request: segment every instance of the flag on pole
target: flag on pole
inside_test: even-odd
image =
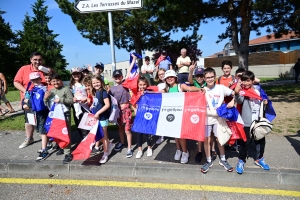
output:
[[[96,123],[93,127],[89,133],[80,143],[77,147],[72,153],[74,161],[75,160],[84,160],[89,158],[93,147],[96,141],[96,136],[98,128],[99,121],[98,119]],[[101,129],[103,128],[101,127],[100,127]]]
[[[206,114],[206,105],[205,94],[198,92],[180,92],[178,93],[145,93],[140,99],[137,104],[138,104],[137,112],[132,129],[134,132],[178,138],[190,139],[204,142]]]
[[[48,133],[47,136],[50,137],[54,138],[55,142],[59,145],[59,147],[63,149],[64,148],[70,143],[70,140],[69,133],[65,119],[64,113],[62,108],[62,104],[58,103],[60,104],[55,104],[55,107],[53,112],[52,123],[51,125]]]
[[[49,132],[52,122],[54,112],[55,104],[53,104],[48,114],[48,116],[44,125],[44,127],[47,133]]]
[[[139,67],[134,62],[132,69],[131,69],[129,77],[122,83],[123,87],[130,89],[135,93],[137,92],[137,81],[139,77]],[[132,54],[134,54],[137,58],[142,59],[142,56],[136,53],[132,52],[130,54],[129,65],[131,65],[133,59]]]

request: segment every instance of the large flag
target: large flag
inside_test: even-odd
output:
[[[53,104],[48,114],[48,116],[44,125],[44,127],[47,133],[49,132],[50,128],[52,123],[53,117],[54,112],[55,104]]]
[[[163,59],[164,61],[164,57],[161,55],[157,60],[155,64],[155,66],[159,65],[159,64]],[[169,56],[167,56],[166,59],[167,60],[171,62],[171,60]]]
[[[198,92],[181,92],[177,93],[145,93],[138,102],[138,107],[132,130],[136,132],[154,135],[166,136],[176,138],[190,139],[200,141],[204,141],[206,116],[206,105],[205,94]]]
[[[72,153],[74,161],[75,160],[82,160],[87,159],[89,158],[93,147],[96,141],[96,136],[98,128],[99,120],[97,120],[97,121],[89,133],[81,142],[77,147]],[[101,124],[100,127],[102,130]]]
[[[137,92],[137,81],[139,77],[139,67],[134,63],[129,76],[122,84],[124,87],[130,89],[135,93]],[[133,59],[132,54],[134,54],[137,58],[142,59],[142,56],[136,53],[131,52],[130,55],[129,64],[130,66]]]
[[[130,100],[131,105],[135,105],[142,95],[140,92],[135,92],[137,93],[133,93]],[[158,87],[156,86],[150,86],[146,88],[146,91],[149,91],[158,92]]]
[[[271,123],[276,117],[276,113],[272,105],[272,101],[270,100],[265,92],[259,84],[256,86],[259,91],[260,91],[260,96],[261,96],[263,100],[268,100],[268,103],[265,108],[265,116]]]
[[[70,142],[69,132],[67,126],[65,119],[64,113],[62,108],[62,104],[55,104],[55,107],[53,113],[52,119],[52,123],[51,125],[48,133],[47,136],[50,137],[54,138],[55,142],[59,145],[60,148],[65,148]]]
[[[219,117],[227,119],[226,120],[226,122],[232,133],[229,143],[230,145],[234,144],[235,140],[240,139],[244,140],[245,141],[247,140],[246,135],[244,131],[244,123],[238,111],[235,107],[229,108],[227,108],[227,104],[223,104],[216,110]]]

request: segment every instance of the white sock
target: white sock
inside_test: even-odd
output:
[[[226,161],[225,155],[220,155],[220,157],[222,161]]]
[[[209,162],[211,162],[211,157],[207,157],[207,162],[211,163]]]

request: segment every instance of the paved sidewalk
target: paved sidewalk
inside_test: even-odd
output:
[[[174,139],[168,138],[160,145],[153,145],[153,157],[147,157],[146,152],[146,144],[144,144],[144,156],[140,159],[136,159],[135,156],[137,152],[136,147],[132,158],[126,158],[127,149],[123,149],[121,153],[113,151],[106,164],[99,164],[102,153],[92,155],[87,161],[73,161],[69,164],[62,164],[63,156],[56,156],[55,151],[51,152],[51,156],[44,161],[40,162],[36,162],[37,150],[41,148],[41,143],[39,133],[34,134],[35,143],[23,149],[17,148],[24,140],[24,131],[0,131],[0,174],[34,174],[46,175],[50,174],[57,175],[90,175],[98,177],[127,177],[150,178],[168,179],[179,178],[185,180],[206,180],[238,182],[242,182],[289,185],[300,186],[300,135],[295,136],[285,137],[274,135],[268,135],[265,155],[265,159],[272,169],[269,171],[265,171],[255,165],[252,158],[248,158],[245,168],[244,174],[239,175],[235,172],[227,172],[218,163],[218,157],[214,162],[214,166],[205,174],[201,173],[200,169],[205,160],[203,158],[201,164],[194,163],[197,146],[195,141],[188,141],[188,147],[190,154],[189,162],[186,164],[181,164],[173,159],[176,150]],[[226,154],[229,163],[234,167],[237,161],[238,152],[232,152],[228,150]],[[108,132],[113,143],[117,142],[118,138],[116,130]],[[73,136],[73,142],[77,143],[79,138],[78,134],[74,131]],[[134,134],[134,139],[133,144],[136,145],[136,135]],[[157,140],[153,137],[153,144]],[[250,157],[254,154],[251,152]]]

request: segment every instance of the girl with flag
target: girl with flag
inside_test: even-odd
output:
[[[108,125],[108,121],[110,113],[109,110],[110,106],[110,102],[108,92],[104,89],[105,85],[105,84],[102,78],[98,75],[94,75],[92,78],[92,93],[94,97],[92,106],[91,107],[92,113],[94,113],[94,118],[98,120],[99,120],[100,123],[103,130],[104,136],[101,140],[103,144],[104,149],[104,153],[102,157],[99,162],[99,163],[103,164],[107,162],[109,156],[114,146],[109,140],[107,129]],[[99,149],[100,143],[100,141],[97,141],[94,148]]]
[[[188,86],[185,84],[179,84],[177,78],[175,71],[171,70],[169,70],[165,72],[165,76],[164,78],[166,81],[166,85],[165,89],[162,90],[162,92],[185,92],[199,92],[204,91],[200,88],[197,88],[193,86]],[[176,143],[176,147],[177,149],[174,158],[176,161],[180,161],[179,160],[184,164],[188,162],[189,154],[188,149],[187,151],[186,139],[183,139],[175,138]]]

